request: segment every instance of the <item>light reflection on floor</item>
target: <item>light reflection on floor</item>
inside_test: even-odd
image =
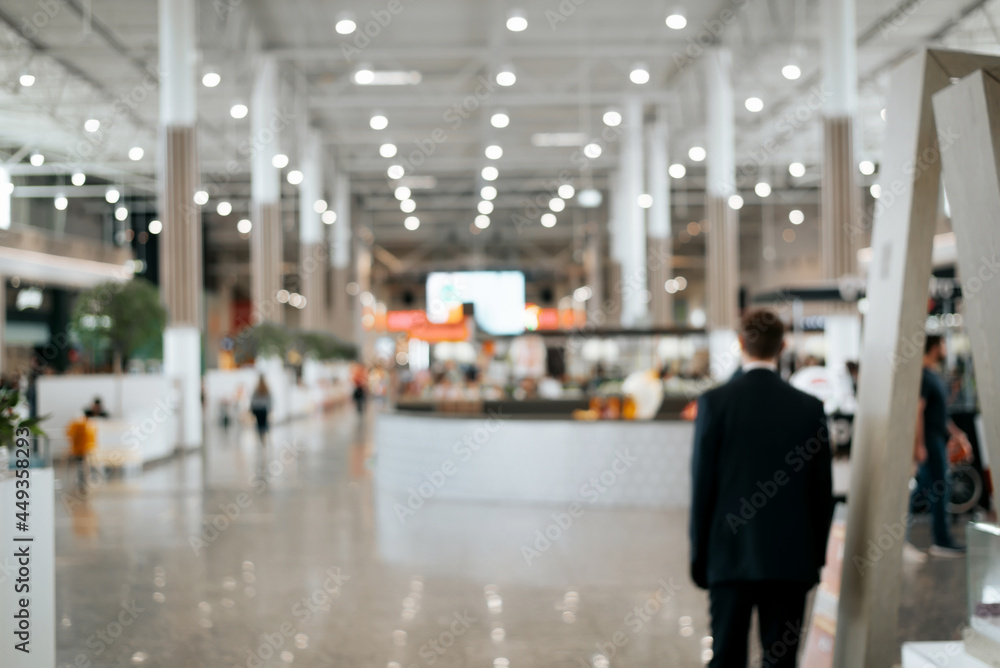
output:
[[[157,465],[130,479],[98,480],[90,495],[65,492],[57,506],[57,657],[60,666],[339,666],[385,668],[488,666],[697,666],[710,654],[705,595],[687,581],[686,515],[680,511],[591,510],[528,564],[522,549],[558,508],[428,502],[411,520],[402,525],[379,494],[370,473],[371,427],[346,408],[324,418],[277,427],[265,457],[250,429],[211,430],[207,449]],[[905,577],[921,588],[905,595],[914,607],[938,582],[957,586],[956,565],[931,564]],[[920,630],[926,617],[903,609],[903,621]],[[945,604],[934,615],[961,615]]]

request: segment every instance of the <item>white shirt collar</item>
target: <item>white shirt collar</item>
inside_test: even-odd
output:
[[[756,369],[766,369],[776,373],[777,369],[777,366],[775,362],[761,361],[753,361],[749,362],[745,362],[742,367],[743,371],[746,372]]]

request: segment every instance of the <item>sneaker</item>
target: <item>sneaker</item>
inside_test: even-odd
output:
[[[903,549],[903,556],[904,562],[920,564],[925,563],[928,559],[927,554],[907,541]]]
[[[961,558],[965,556],[967,548],[958,546],[947,546],[933,545],[929,548],[928,552],[930,556],[941,558]]]

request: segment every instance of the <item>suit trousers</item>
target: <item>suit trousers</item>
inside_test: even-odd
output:
[[[811,586],[801,582],[762,581],[758,582],[729,582],[712,585],[709,589],[713,653],[709,668],[747,668],[748,642],[752,611],[756,606],[763,654],[761,668],[795,668],[800,641],[805,634],[804,621],[806,599]]]

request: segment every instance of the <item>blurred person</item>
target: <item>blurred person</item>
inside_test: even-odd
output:
[[[84,411],[67,425],[66,434],[69,440],[70,448],[68,462],[75,465],[77,484],[78,489],[84,489],[90,476],[90,457],[96,449],[96,427],[92,421],[89,409]]]
[[[722,386],[708,391],[699,399],[692,462],[693,488],[690,528],[692,578],[696,585],[709,590],[713,653],[712,668],[746,668],[752,609],[757,608],[764,667],[794,668],[804,624],[807,594],[819,581],[825,557],[833,509],[832,484],[832,460],[826,416],[821,402],[784,382],[777,373],[776,359],[784,347],[784,326],[772,310],[755,310],[744,316],[739,337],[744,356],[743,373]]]
[[[84,411],[87,417],[92,417],[107,418],[109,415],[103,406],[101,397],[97,396],[93,400],[92,404],[87,408]]]
[[[948,418],[948,395],[944,382],[933,370],[944,360],[947,352],[944,340],[939,336],[929,335],[925,340],[914,458],[917,464],[916,485],[911,494],[910,503],[911,513],[930,512],[932,521],[932,534],[933,544],[927,552],[932,556],[947,558],[956,558],[964,556],[965,548],[954,541],[950,530],[947,511],[947,502],[951,498],[947,475],[949,464],[949,449],[962,451],[966,456],[971,455],[972,449],[968,437]]]
[[[360,416],[364,413],[366,405],[368,392],[367,381],[367,369],[360,365],[356,369],[353,377],[354,389],[352,393],[352,398],[355,403],[357,412]]]
[[[251,397],[250,404],[250,409],[256,421],[257,430],[261,446],[266,446],[266,441],[269,430],[269,416],[272,406],[271,395],[267,384],[262,374]]]

